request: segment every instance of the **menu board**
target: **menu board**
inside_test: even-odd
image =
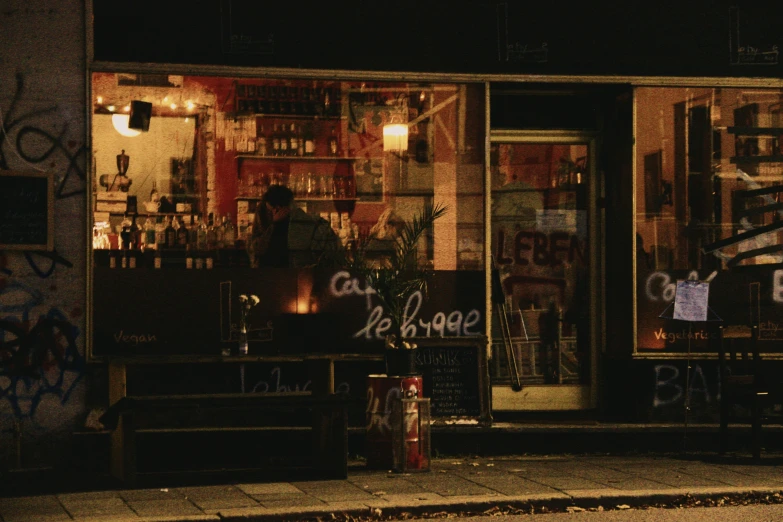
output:
[[[51,173],[31,171],[0,170],[0,250],[53,250],[53,201],[54,197],[53,178]]]
[[[482,336],[463,336],[459,337],[416,338],[412,340],[418,347],[416,361],[418,374],[422,374],[424,397],[430,399],[431,414],[434,424],[487,424],[491,422],[486,354],[486,338]]]

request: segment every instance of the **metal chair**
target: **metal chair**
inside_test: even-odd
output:
[[[728,444],[728,429],[730,424],[750,424],[752,452],[754,458],[759,460],[761,452],[762,409],[770,393],[763,381],[761,360],[758,347],[758,326],[732,325],[720,327],[719,343],[720,407],[719,453],[725,454]]]

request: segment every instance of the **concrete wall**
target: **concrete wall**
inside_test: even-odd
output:
[[[85,124],[85,6],[80,1],[40,0],[4,0],[0,9],[0,116],[3,128],[0,132],[0,170],[49,170],[55,174],[55,259],[37,253],[0,250],[0,427],[0,469],[55,466],[66,454],[72,431],[83,427],[88,413],[85,355],[86,265],[85,225],[86,213],[87,146]],[[20,445],[16,444],[13,431],[16,425],[21,429]]]

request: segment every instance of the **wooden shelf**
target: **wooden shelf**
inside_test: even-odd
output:
[[[339,201],[357,201],[359,198],[314,198],[310,198],[294,197],[294,201],[322,202]],[[237,196],[234,200],[255,201],[259,201],[263,198],[259,196]]]
[[[778,137],[779,135],[783,135],[783,127],[743,127],[731,126],[727,128],[727,133],[746,136],[759,136]]]
[[[338,156],[278,156],[266,155],[266,156],[250,154],[240,154],[235,157],[239,160],[251,159],[252,160],[275,161],[292,161],[297,162],[301,161],[308,162],[324,162],[347,161],[352,161],[357,159],[352,157]]]
[[[752,163],[756,164],[761,163],[770,163],[783,162],[783,155],[762,156],[760,155],[758,156],[735,156],[730,158],[730,162],[733,164],[746,163]]]

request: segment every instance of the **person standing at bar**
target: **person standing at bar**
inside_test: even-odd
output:
[[[257,205],[251,236],[247,244],[251,267],[299,268],[309,266],[320,266],[333,267],[338,266],[343,258],[342,248],[339,239],[326,220],[311,216],[301,209],[293,206],[294,195],[290,189],[283,185],[271,185]]]

